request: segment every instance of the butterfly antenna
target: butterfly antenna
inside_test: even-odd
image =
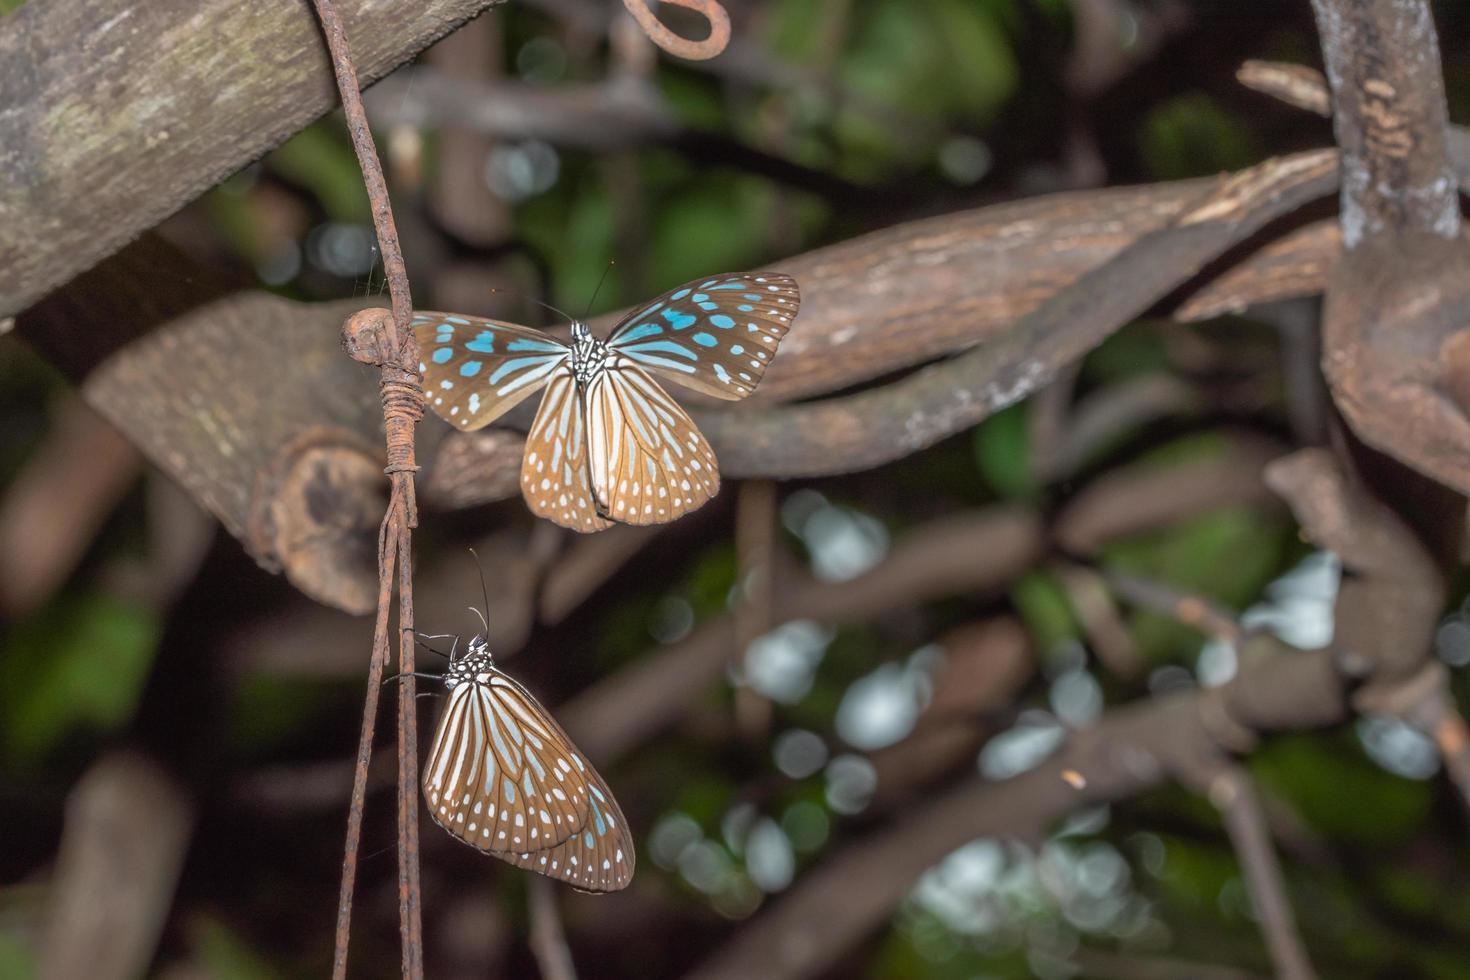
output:
[[[583,319],[586,320],[605,281],[614,264],[615,260],[610,259],[608,264],[599,280],[589,301]]]
[[[557,314],[570,322],[576,318],[557,307],[525,294],[519,294],[522,298]],[[490,292],[502,292],[510,294],[515,291],[503,289],[498,287],[492,287]]]
[[[386,686],[393,681],[409,676],[428,680],[441,681],[444,679],[441,675],[423,672],[414,671],[412,672],[402,672],[393,674],[383,679],[382,685]]]
[[[472,547],[468,549],[470,554],[473,558],[482,588],[482,600],[486,612],[488,612],[488,591],[483,571],[483,567],[476,550]],[[487,639],[489,630],[485,614],[474,608],[470,607],[481,619]]]

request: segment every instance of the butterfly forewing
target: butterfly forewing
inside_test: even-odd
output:
[[[800,294],[794,278],[773,272],[721,276],[693,282],[670,292],[617,324],[608,340],[608,346],[642,366],[680,384],[729,400],[741,399],[756,388],[799,308]]]
[[[583,532],[598,531],[611,525],[598,514],[589,477],[587,430],[579,392],[569,366],[563,363],[552,374],[544,397],[527,438],[521,474],[523,496],[533,512],[562,526]]]
[[[566,881],[580,890],[591,892],[607,892],[623,889],[632,879],[635,863],[635,851],[627,823],[611,792],[599,774],[589,768],[587,772],[589,793],[589,818],[581,832],[558,845],[540,850],[498,855],[518,866]]]
[[[491,668],[484,682],[465,680],[453,688],[438,727],[422,775],[422,789],[432,817],[453,835],[481,850],[525,850],[554,846],[580,831],[590,811],[586,767],[560,730],[528,693]]]
[[[644,371],[616,355],[605,370],[592,380],[586,392],[586,409],[592,488],[602,512],[617,520],[632,524],[667,523],[697,508],[717,493],[719,486],[717,463],[711,448],[688,415]]]
[[[421,359],[425,398],[434,412],[462,429],[473,430],[486,425],[541,388],[569,356],[569,348],[539,331],[503,322],[454,314],[417,312],[412,323]]]

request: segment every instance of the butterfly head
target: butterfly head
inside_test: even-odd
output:
[[[451,661],[444,676],[446,686],[451,690],[466,682],[489,683],[491,674],[494,669],[493,658],[483,637],[477,635],[469,642],[465,653]]]
[[[590,338],[591,334],[589,325],[585,322],[581,320],[572,320],[571,325],[571,338],[574,344]]]

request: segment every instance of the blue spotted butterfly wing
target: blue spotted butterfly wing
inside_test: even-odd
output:
[[[755,389],[799,309],[800,295],[796,281],[790,276],[774,273],[746,273],[721,276],[695,281],[672,291],[619,322],[608,339],[609,348],[660,376],[720,398],[737,401]]]
[[[567,346],[539,331],[514,324],[455,314],[416,311],[412,323],[420,355],[426,401],[435,413],[463,430],[473,430],[488,424],[545,385],[559,366],[571,356]]]
[[[703,505],[719,491],[719,474],[714,453],[689,416],[648,374],[623,355],[614,354],[606,368],[591,380],[584,395],[592,488],[603,513],[625,523],[644,525],[672,521]]]
[[[587,788],[585,819],[580,832],[553,846],[521,850],[496,848],[496,856],[522,868],[564,881],[583,891],[597,893],[621,890],[632,880],[636,858],[631,830],[607,783],[590,764],[584,766],[569,737],[543,709],[546,722],[558,733],[563,744],[567,746]],[[532,705],[537,704],[530,694],[520,690]]]

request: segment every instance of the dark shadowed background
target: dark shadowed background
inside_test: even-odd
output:
[[[475,546],[488,581],[492,642],[503,666],[551,706],[607,777],[635,831],[640,861],[632,887],[609,898],[556,890],[579,977],[1251,978],[1279,975],[1264,935],[1293,930],[1320,977],[1470,977],[1467,810],[1432,734],[1390,704],[1260,725],[1210,729],[1212,697],[1250,664],[1331,644],[1341,566],[1261,479],[1268,460],[1330,441],[1337,425],[1317,366],[1321,271],[1315,284],[1179,312],[1196,284],[1124,327],[1034,396],[898,461],[826,478],[747,479],[737,430],[716,446],[736,470],[713,503],[673,526],[581,537],[533,520],[509,484],[489,491],[483,460],[457,477],[438,418],[423,421],[427,491],[415,544],[418,627],[430,633],[477,631]],[[524,0],[491,9],[367,92],[418,306],[559,326],[532,298],[581,314],[614,312],[700,275],[754,268],[905,222],[1045,195],[1208,177],[1334,142],[1330,121],[1241,86],[1235,73],[1248,58],[1322,66],[1307,0],[731,0],[734,40],[720,58],[695,64],[660,54],[610,1]],[[0,337],[0,977],[56,976],[57,948],[110,903],[130,931],[107,955],[153,977],[232,979],[324,975],[330,965],[346,805],[372,627],[266,570],[172,478],[77,396],[76,368],[12,335]],[[362,182],[339,112],[332,112],[168,218],[153,241],[190,259],[140,265],[144,292],[186,292],[207,269],[299,302],[386,299]],[[421,825],[428,976],[534,976],[526,874],[458,845],[426,819]],[[353,976],[392,976],[399,969],[390,690],[370,782],[353,936]],[[883,335],[882,362],[843,375],[840,322],[770,399],[857,391],[972,341],[937,341],[907,323]],[[1470,5],[1434,4],[1451,118],[1470,119]],[[352,528],[350,554],[368,555],[382,500],[365,492],[306,497],[316,526]],[[1470,663],[1463,574],[1451,576],[1432,651],[1451,668]],[[1101,241],[1151,204],[1081,196],[1065,207]],[[1244,864],[1275,851],[1290,909],[1268,908]],[[283,354],[279,374],[247,378],[267,405],[290,386],[328,384]],[[978,231],[1000,250],[1052,218],[999,211]],[[375,371],[342,359],[330,397],[375,399]],[[1183,761],[1187,710],[1240,758],[1209,750]],[[1097,258],[982,315],[1007,323]],[[1325,195],[1268,232],[1272,242],[1336,212]],[[226,377],[237,354],[226,331],[207,348]],[[917,321],[946,309],[918,292],[903,299]],[[864,308],[864,272],[830,300]],[[244,478],[216,474],[217,510]],[[667,22],[697,36],[699,19],[673,13]],[[0,0],[2,35],[22,5]],[[439,701],[422,699],[420,725],[433,725]]]

